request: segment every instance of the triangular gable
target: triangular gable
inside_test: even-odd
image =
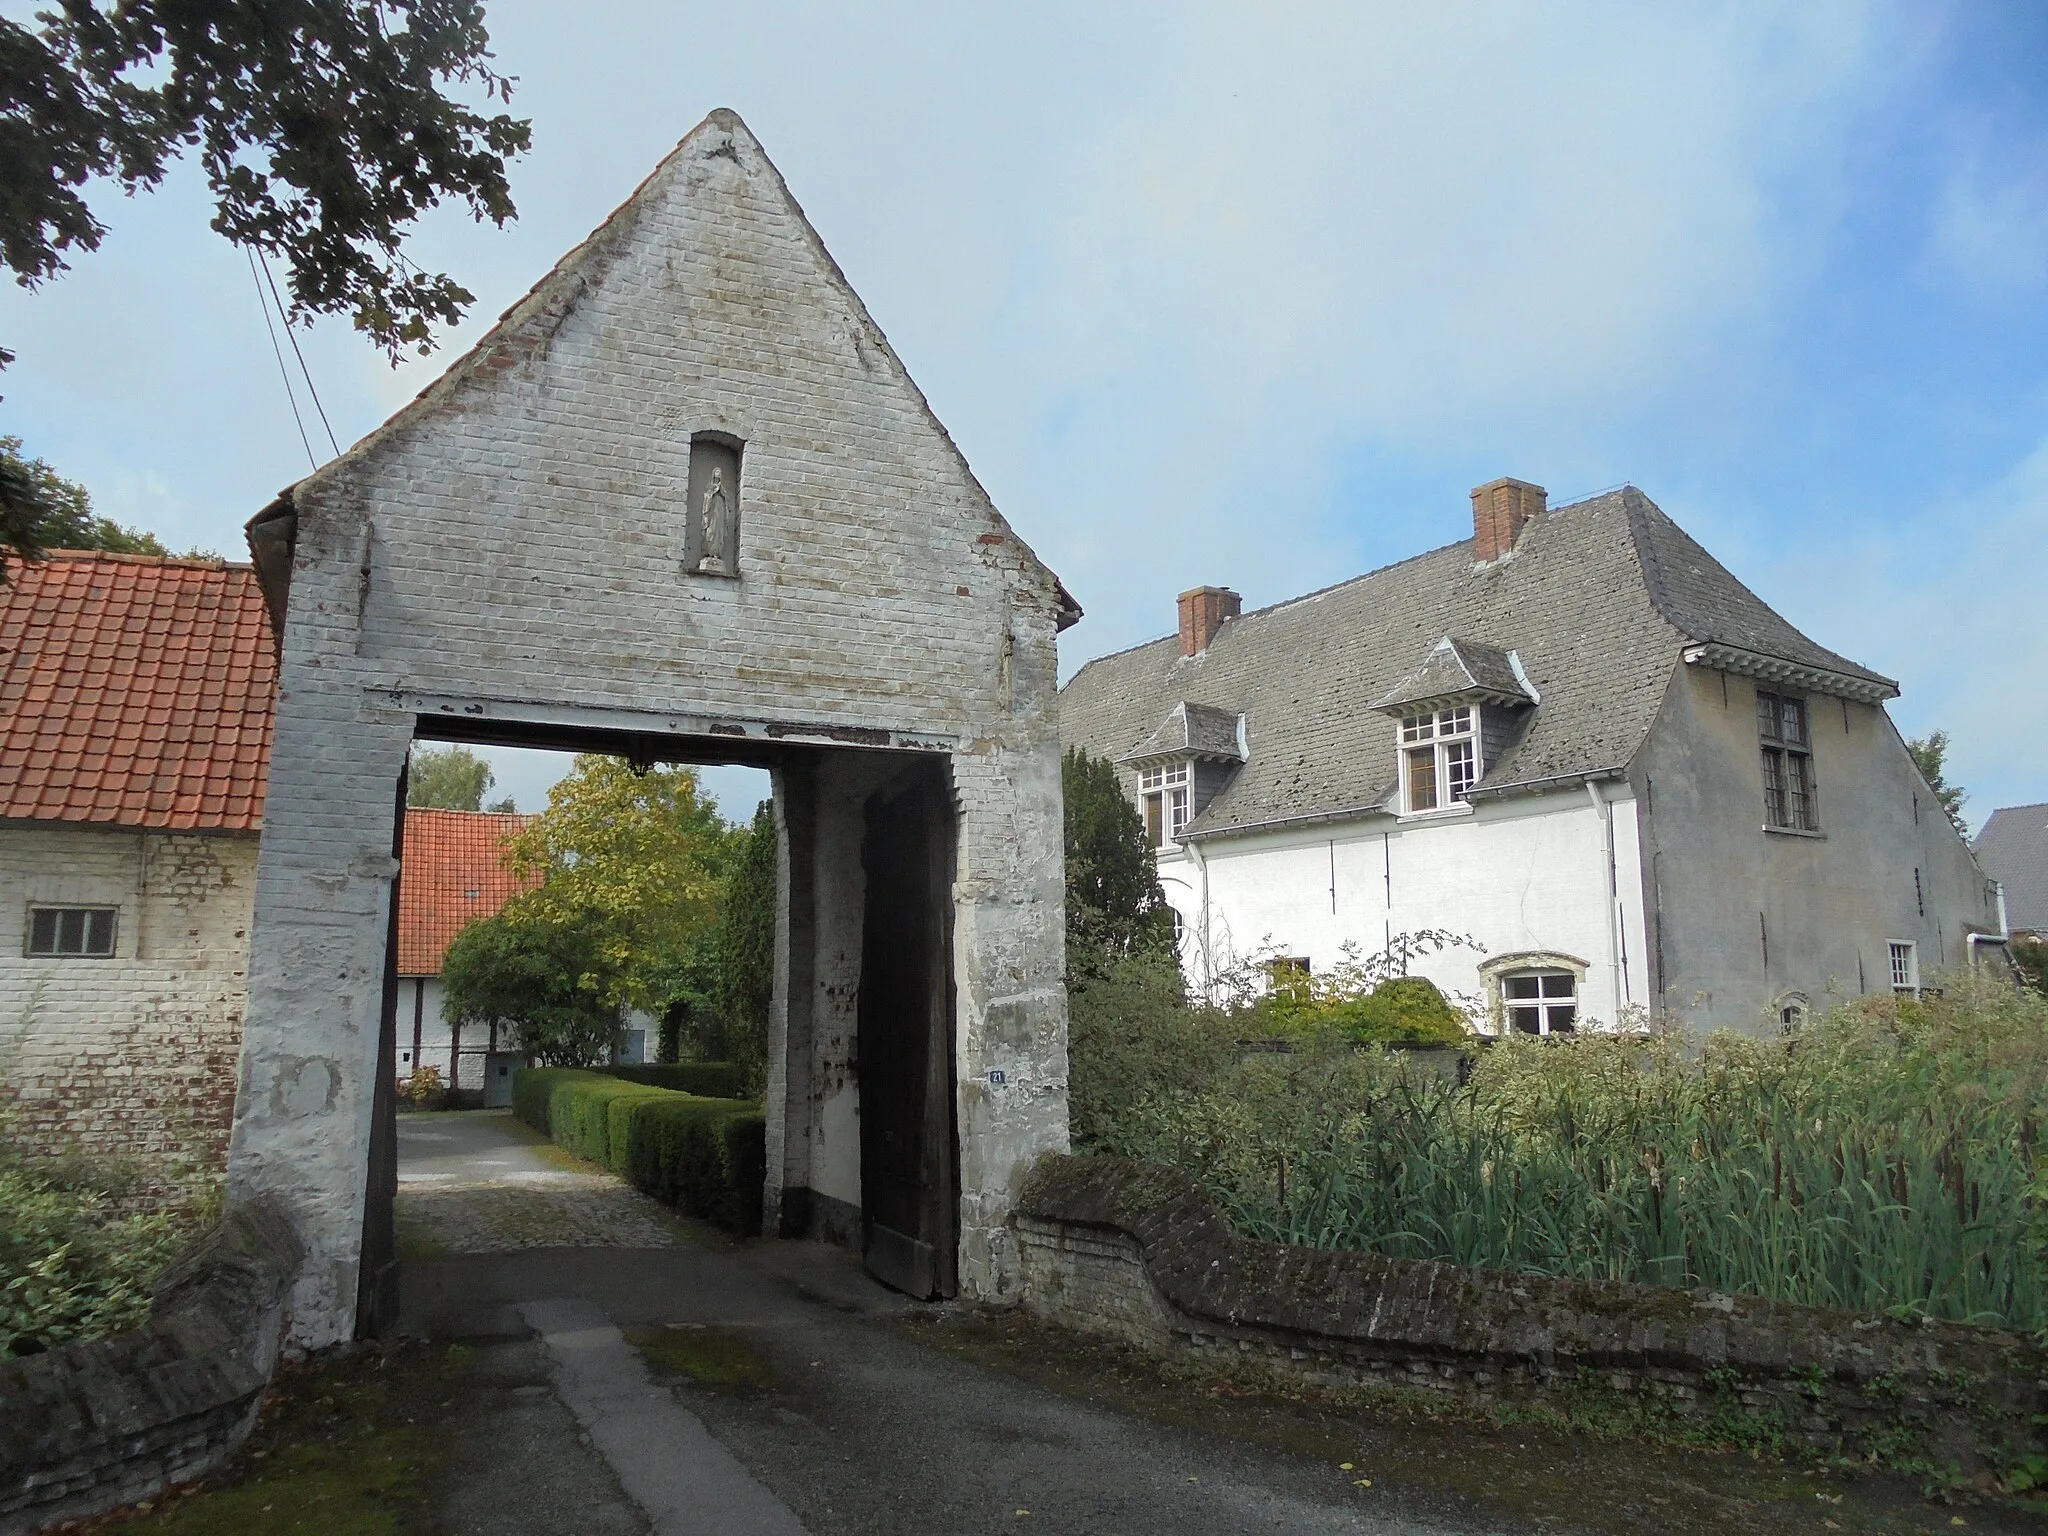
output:
[[[1079,620],[1081,609],[1065,588],[1004,519],[789,190],[779,171],[737,113],[720,107],[693,128],[612,214],[501,316],[497,324],[416,398],[337,458],[289,488],[249,523],[250,544],[279,630],[289,589],[294,507],[371,469],[381,455],[431,422],[467,410],[474,385],[545,363],[555,336],[592,290],[603,287],[620,261],[645,239],[641,226],[675,196],[703,194],[709,179],[698,174],[707,159],[728,159],[746,170],[745,191],[766,183],[781,213],[793,221],[830,287],[846,336],[862,364],[909,393],[929,430],[942,440],[955,472],[971,490],[978,521],[973,533],[987,561],[998,561],[1049,591],[1060,630]],[[799,285],[810,274],[792,274]]]

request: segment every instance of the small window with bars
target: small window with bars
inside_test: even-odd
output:
[[[1180,837],[1189,822],[1191,767],[1186,763],[1142,769],[1140,775],[1141,800],[1147,832],[1155,849],[1166,847]]]
[[[1467,801],[1481,769],[1476,736],[1476,709],[1470,705],[1407,716],[1400,721],[1404,805],[1409,812],[1433,811]]]
[[[1920,989],[1916,944],[1911,941],[1891,941],[1888,946],[1891,984],[1894,994],[1919,997]]]
[[[111,957],[115,954],[117,908],[108,907],[32,907],[29,911],[27,954],[32,957]]]
[[[1759,690],[1756,697],[1767,827],[1801,831],[1819,830],[1807,704],[1802,698]]]
[[[1541,1036],[1575,1033],[1577,976],[1571,972],[1559,970],[1534,970],[1504,975],[1501,980],[1503,1002],[1509,1027],[1515,1032]]]

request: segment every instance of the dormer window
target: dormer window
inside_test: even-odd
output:
[[[1190,820],[1191,763],[1181,762],[1147,767],[1140,771],[1140,788],[1146,829],[1154,847],[1165,847],[1179,838]]]
[[[1464,706],[1405,715],[1400,718],[1401,768],[1404,807],[1410,813],[1439,810],[1468,800],[1479,773],[1477,730],[1479,710],[1474,706]]]
[[[1415,669],[1369,707],[1396,722],[1399,781],[1397,805],[1402,814],[1444,812],[1471,801],[1483,775],[1513,750],[1518,731],[1541,699],[1516,653],[1485,644],[1446,636],[1438,641]]]

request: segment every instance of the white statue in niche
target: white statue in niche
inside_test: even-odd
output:
[[[725,485],[722,466],[714,465],[701,504],[702,552],[697,568],[703,574],[736,575],[736,527],[731,497]]]

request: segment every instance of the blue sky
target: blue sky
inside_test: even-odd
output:
[[[513,176],[522,218],[506,232],[437,214],[413,249],[478,292],[474,316],[433,358],[392,371],[340,321],[301,338],[341,443],[374,428],[627,194],[677,138],[718,104],[745,116],[1006,514],[1089,610],[1063,641],[1064,667],[1171,629],[1176,591],[1215,581],[1262,605],[1465,535],[1469,486],[1506,473],[1543,483],[1556,501],[1632,480],[1814,638],[1902,680],[1901,728],[1947,727],[1974,823],[1999,804],[2048,800],[2048,631],[2041,596],[2048,514],[2048,11],[2034,4],[1416,5],[605,5],[488,0],[495,46],[536,142]],[[1,379],[0,428],[92,488],[102,511],[185,544],[240,554],[239,524],[307,467],[242,255],[210,232],[203,186],[183,171],[153,196],[105,203],[108,243],[39,293],[0,292],[0,336],[21,358]],[[508,758],[500,777],[530,806],[545,778]],[[727,811],[748,810],[757,779],[728,777]]]

